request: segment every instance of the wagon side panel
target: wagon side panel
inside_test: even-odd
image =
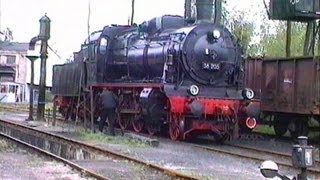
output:
[[[261,86],[262,70],[262,59],[260,58],[250,58],[246,60],[245,67],[245,87],[251,88],[255,93],[255,99],[260,99]]]
[[[262,87],[261,92],[262,90],[261,100],[262,104],[261,106],[263,111],[267,111],[287,113],[304,114],[319,114],[319,86],[317,69],[317,65],[315,60],[311,57],[305,57],[303,58],[272,59],[265,59],[263,62],[263,70]]]
[[[277,82],[278,76],[278,70],[277,61],[263,61],[262,70],[262,80],[261,85],[262,83],[261,94],[261,106],[262,110],[270,111],[274,111],[277,107],[277,98],[276,98],[278,94],[277,92],[278,86]]]

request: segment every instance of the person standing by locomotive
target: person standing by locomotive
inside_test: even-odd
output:
[[[115,129],[114,129],[116,117],[116,110],[118,106],[118,99],[116,95],[113,92],[106,89],[105,88],[101,94],[100,94],[102,109],[101,114],[101,118],[99,124],[99,129],[102,133],[106,120],[108,119],[109,126],[108,130],[111,135],[114,136],[115,134]]]

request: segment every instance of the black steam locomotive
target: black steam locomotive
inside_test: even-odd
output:
[[[60,111],[66,118],[77,115],[82,118],[86,118],[91,112],[96,119],[99,115],[98,106],[89,106],[88,102],[92,101],[97,102],[97,94],[103,89],[113,90],[119,97],[120,102],[118,114],[119,125],[123,130],[132,127],[137,133],[146,130],[151,134],[157,133],[164,127],[168,127],[170,136],[173,140],[182,140],[190,136],[206,133],[211,133],[221,140],[232,135],[237,136],[239,128],[254,128],[256,124],[254,114],[249,112],[247,107],[254,96],[252,89],[243,88],[243,73],[244,61],[242,57],[242,50],[231,33],[223,26],[210,23],[204,23],[188,25],[183,17],[167,15],[150,20],[137,26],[124,26],[114,25],[105,27],[102,31],[94,32],[86,41],[79,52],[75,53],[73,62],[54,66],[52,91],[56,96],[56,101]],[[93,91],[89,97],[89,90]]]

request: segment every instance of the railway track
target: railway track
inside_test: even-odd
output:
[[[291,156],[290,154],[273,151],[265,149],[261,149],[252,147],[244,146],[245,145],[227,144],[227,143],[222,146],[212,145],[208,145],[208,143],[205,145],[197,143],[183,142],[174,142],[177,143],[181,143],[188,146],[193,146],[193,147],[205,150],[216,153],[220,153],[225,154],[236,157],[241,158],[247,159],[259,162],[262,162],[266,160],[271,160],[275,161],[279,166],[296,169],[292,166],[291,160]],[[315,167],[308,169],[309,172],[319,175],[320,173],[320,162],[318,158],[315,162]],[[168,141],[168,139],[163,138],[163,140]]]
[[[104,180],[108,180],[109,178],[103,176],[87,169],[72,162],[68,160],[54,154],[41,149],[37,147],[22,141],[16,138],[10,136],[3,133],[0,133],[0,138],[8,140],[13,142],[30,150],[34,151],[43,155],[46,157],[51,158],[64,164],[68,165],[74,169],[75,169],[86,176],[92,177],[92,178]]]
[[[197,179],[195,177],[183,174],[177,171],[173,170],[151,163],[141,160],[125,155],[115,152],[98,147],[94,146],[81,142],[51,133],[45,132],[17,123],[9,122],[5,120],[0,119],[0,129],[1,133],[7,136],[19,140],[15,135],[18,136],[16,131],[23,132],[27,136],[31,135],[45,139],[63,144],[66,144],[77,148],[82,149],[91,153],[99,154],[108,157],[113,157],[119,159],[126,160],[136,164],[144,166],[153,170],[171,177],[177,179]],[[98,179],[109,179],[98,175],[95,177]],[[77,169],[82,167],[78,166]],[[89,171],[84,171],[89,173]],[[30,144],[25,142],[23,143]],[[22,140],[19,141],[23,142]]]
[[[243,145],[227,144],[227,143],[222,146],[210,145],[202,145],[194,143],[190,143],[191,146],[198,148],[206,150],[212,152],[226,154],[240,158],[248,159],[259,162],[262,162],[266,160],[272,160],[278,164],[280,166],[296,169],[292,166],[291,159],[291,155],[284,153],[268,150],[250,147],[244,146]],[[320,163],[319,159],[315,161],[315,167],[309,168],[308,171],[312,173],[320,175]]]

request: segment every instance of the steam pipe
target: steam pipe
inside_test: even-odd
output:
[[[37,41],[42,40],[38,37],[40,36],[36,36],[32,38],[29,43],[29,50],[35,50],[35,45]]]

